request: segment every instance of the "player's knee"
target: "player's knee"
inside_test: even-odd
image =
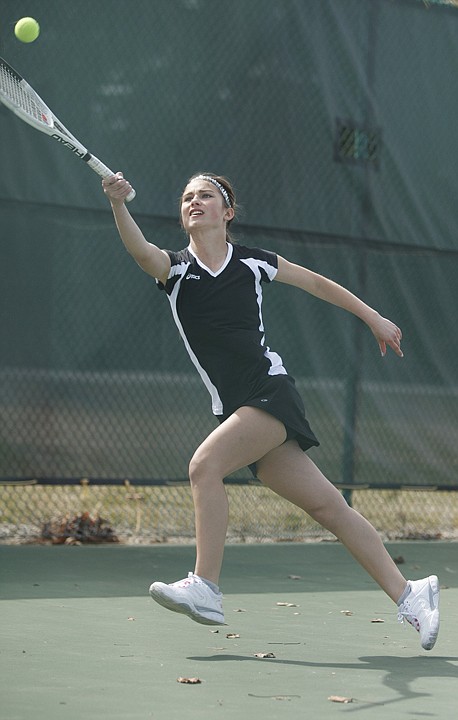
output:
[[[346,502],[339,492],[336,495],[326,501],[317,503],[317,504],[307,510],[308,514],[318,523],[323,527],[333,531],[343,522],[345,521],[345,516],[350,509]]]
[[[324,505],[320,504],[313,507],[308,510],[309,515],[319,524],[323,527],[328,528],[333,525],[333,521],[335,517],[335,510]]]
[[[217,479],[223,479],[221,475],[221,469],[216,459],[212,455],[198,448],[191,459],[189,466],[189,478],[192,485],[200,484]]]

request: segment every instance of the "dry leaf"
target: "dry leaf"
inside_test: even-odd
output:
[[[298,607],[297,605],[293,603],[283,602],[277,602],[276,604],[277,606],[290,607]]]
[[[240,638],[240,635],[236,633],[230,633],[226,634],[226,636],[227,639],[231,639]]]
[[[73,537],[67,537],[64,542],[65,545],[78,546],[82,545],[81,544],[81,542],[75,538]]]
[[[328,700],[333,702],[340,703],[351,703],[353,702],[353,698],[332,695],[328,697]]]
[[[135,621],[136,618],[131,616],[127,618],[129,621]]]
[[[178,679],[177,677],[177,682],[184,684],[201,684],[202,681],[198,678],[197,677],[189,678],[183,677],[179,677]]]
[[[354,613],[352,611],[348,610],[340,610],[341,614],[343,614],[347,616],[352,616]]]
[[[270,652],[268,653],[255,653],[254,656],[258,658],[265,659],[269,659],[277,657],[272,653]]]
[[[393,557],[394,562],[399,565],[400,564],[404,564],[405,562],[405,560],[403,556],[399,556],[394,558]]]
[[[233,611],[238,613],[245,612],[247,611],[244,609],[238,608],[240,609],[234,609]]]
[[[303,577],[298,575],[289,575],[288,578],[294,580],[299,580],[303,579]]]
[[[373,618],[375,619],[371,619],[371,623],[384,623],[385,621],[383,619],[379,618]]]

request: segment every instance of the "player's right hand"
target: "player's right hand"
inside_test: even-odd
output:
[[[132,190],[133,189],[131,185],[123,176],[122,172],[117,172],[116,174],[102,180],[102,185],[104,192],[112,204],[120,204],[124,203],[127,197]]]

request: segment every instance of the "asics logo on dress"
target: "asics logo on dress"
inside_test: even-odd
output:
[[[189,273],[186,277],[185,279],[188,280],[192,279],[195,280],[200,280],[200,275],[196,275],[191,273]]]

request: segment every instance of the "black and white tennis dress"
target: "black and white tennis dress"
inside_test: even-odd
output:
[[[165,286],[158,282],[158,286],[166,291],[177,327],[191,359],[198,371],[212,399],[212,410],[220,422],[224,420],[241,406],[257,407],[273,415],[285,425],[289,439],[295,438],[303,450],[319,443],[305,418],[303,402],[296,389],[294,379],[288,374],[279,355],[266,346],[262,313],[262,284],[270,282],[275,278],[278,268],[277,255],[271,251],[227,243],[227,257],[220,269],[214,272],[204,265],[189,247],[177,252],[167,251],[171,261],[171,267]]]

